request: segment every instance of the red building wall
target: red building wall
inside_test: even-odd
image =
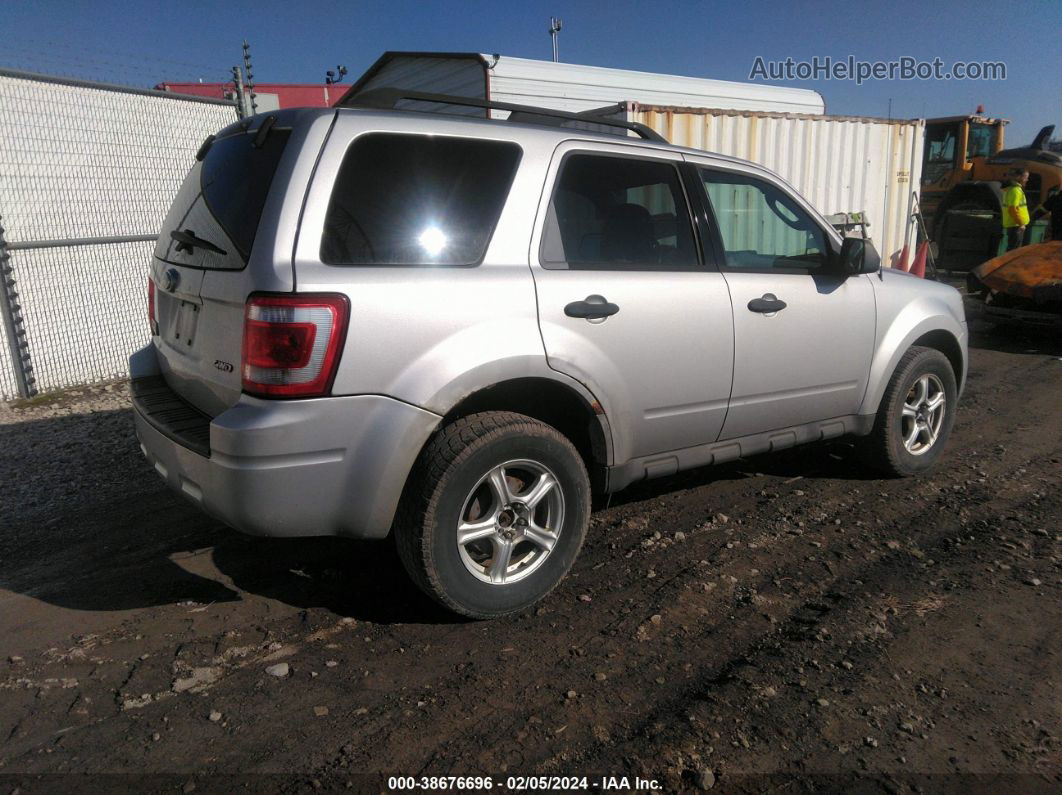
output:
[[[256,83],[255,90],[260,107],[267,104],[270,97],[275,97],[277,106],[281,109],[293,107],[329,107],[343,95],[350,86],[338,84],[330,86],[325,84],[290,84]],[[192,83],[162,82],[154,88],[171,92],[209,97],[217,99],[230,99],[235,91],[232,83]]]

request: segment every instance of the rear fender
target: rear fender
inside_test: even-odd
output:
[[[614,464],[614,441],[612,428],[599,400],[585,385],[572,378],[549,367],[542,355],[512,355],[469,364],[467,368],[451,374],[449,379],[440,379],[439,387],[417,404],[428,410],[444,416],[472,396],[504,382],[531,379],[542,379],[556,383],[577,395],[584,404],[593,411],[601,427],[604,445],[605,460],[600,463],[610,465]],[[426,355],[420,366],[432,367],[431,361],[438,362],[440,367],[453,367],[457,350],[450,350],[451,344],[457,349],[462,349],[457,335],[449,344],[440,343],[441,350],[435,350]],[[407,372],[416,372],[416,367],[410,367]],[[422,391],[425,385],[421,384],[418,391]]]

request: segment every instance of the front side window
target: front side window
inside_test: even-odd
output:
[[[749,176],[725,172],[702,171],[702,176],[721,236],[725,255],[725,267],[733,270],[814,272],[826,269],[828,248],[823,230],[791,197],[773,184]]]
[[[929,128],[926,133],[925,140],[925,165],[945,165],[950,166],[954,165],[956,144],[958,129],[957,125],[948,124]]]
[[[699,267],[690,216],[676,166],[671,162],[578,153],[564,159],[547,215],[541,251],[542,266],[549,269],[598,270],[691,270]]]
[[[321,248],[321,261],[336,265],[426,265],[471,266],[481,262],[501,213],[520,158],[521,149],[514,143],[433,136],[374,133],[357,137],[343,160],[328,208]]]

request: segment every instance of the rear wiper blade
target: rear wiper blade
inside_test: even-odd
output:
[[[272,129],[276,122],[276,116],[268,116],[261,124],[252,142],[253,146],[258,149],[262,148]]]
[[[188,229],[186,230],[171,230],[170,237],[179,243],[175,249],[178,253],[184,250],[191,252],[196,248],[202,248],[221,255],[227,255],[226,251],[209,241],[199,237],[195,234],[193,230]]]

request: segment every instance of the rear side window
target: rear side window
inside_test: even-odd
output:
[[[690,216],[676,166],[670,161],[578,154],[565,158],[547,215],[541,250],[541,264],[548,269],[601,270],[691,270],[699,267]]]
[[[341,166],[327,212],[321,248],[321,261],[336,265],[476,265],[482,260],[506,199],[522,151],[513,143],[432,136],[374,133],[358,137],[348,151]]]
[[[220,225],[245,260],[251,251],[271,183],[290,134],[290,130],[272,128],[260,141],[256,132],[235,134],[214,141],[203,162],[201,173],[202,195],[210,212]]]

